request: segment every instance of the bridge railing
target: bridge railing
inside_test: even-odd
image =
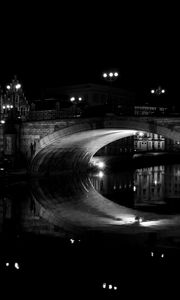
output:
[[[180,118],[180,112],[174,113],[170,112],[160,113],[136,115],[132,109],[130,109],[126,111],[119,111],[119,110],[112,112],[114,111],[107,111],[104,106],[97,106],[93,107],[89,107],[88,109],[84,110],[78,112],[78,114],[74,114],[71,110],[50,110],[34,111],[30,111],[27,119],[28,121],[49,120],[61,119],[70,118],[84,118],[105,117],[125,117],[144,118],[150,119],[157,118],[164,118],[168,117],[177,119]]]

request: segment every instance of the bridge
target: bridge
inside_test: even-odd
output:
[[[52,173],[57,169],[62,170],[83,170],[87,168],[93,156],[99,149],[108,144],[121,138],[132,135],[138,131],[144,131],[159,134],[175,141],[180,141],[180,119],[169,117],[165,118],[155,117],[107,117],[103,118],[89,118],[87,119],[79,118],[26,122],[21,125],[20,146],[21,151],[31,162],[31,173],[36,173],[43,174],[47,172]]]
[[[122,117],[107,117],[105,118],[91,118],[87,119],[79,118],[54,120],[22,123],[20,133],[20,143],[21,151],[26,155],[30,162],[31,173],[38,175],[54,174],[56,170],[72,170],[77,171],[86,170],[94,154],[102,147],[109,143],[124,137],[132,135],[137,131],[145,131],[155,133],[176,141],[180,141],[180,121],[178,118]],[[73,233],[78,233],[86,229],[97,229],[107,231],[113,231],[120,228],[126,232],[145,232],[152,229],[167,232],[174,234],[176,229],[179,235],[180,225],[179,216],[163,216],[153,213],[142,212],[124,207],[114,203],[101,195],[94,189],[88,178],[78,176],[69,176],[64,179],[59,177],[61,182],[55,184],[53,177],[54,186],[49,191],[47,185],[51,177],[47,178],[38,177],[32,184],[32,192],[34,200],[38,204],[40,217],[57,226]],[[144,220],[140,227],[135,220],[137,216]],[[66,187],[65,192],[63,189],[63,182]]]

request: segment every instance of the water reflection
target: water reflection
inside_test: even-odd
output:
[[[1,184],[0,195],[0,231],[9,236],[18,236],[25,232],[31,232],[41,234],[60,235],[65,236],[67,232],[76,232],[77,228],[79,232],[88,227],[94,228],[99,227],[124,224],[128,224],[130,220],[135,220],[136,216],[143,217],[143,215],[138,216],[137,211],[148,213],[165,214],[177,214],[180,210],[180,164],[172,165],[159,165],[137,169],[125,169],[115,173],[110,172],[105,170],[101,170],[96,173],[87,175],[82,177],[72,174],[61,175],[57,177],[37,179],[30,182],[23,182],[15,184]],[[151,220],[146,218],[146,222]]]
[[[15,239],[19,237],[25,233],[46,234],[50,233],[51,235],[57,233],[56,227],[52,224],[48,222],[44,219],[40,217],[41,213],[41,207],[39,203],[32,197],[31,190],[31,186],[30,182],[19,182],[21,183],[9,184],[5,184],[1,183],[0,194],[0,233],[2,233],[5,238],[11,239]]]
[[[109,172],[104,172],[102,176],[98,176],[98,172],[96,175],[91,175],[91,180],[93,185],[97,191],[107,198],[116,202],[122,205],[133,208],[151,211],[155,211],[159,213],[177,213],[180,209],[180,164],[174,164],[172,165],[159,165],[137,169],[136,170],[128,169],[113,173],[113,171]]]

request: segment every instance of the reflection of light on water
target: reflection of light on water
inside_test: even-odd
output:
[[[101,169],[103,169],[105,166],[104,162],[101,161],[97,163],[97,166]]]
[[[134,215],[135,216],[127,216],[123,215],[125,216],[117,217],[115,219],[115,223],[121,225],[125,225],[129,224],[141,226],[146,227],[156,226],[161,225],[161,226],[167,224],[167,222],[170,220],[165,219],[157,220],[145,221],[143,217],[138,217]]]
[[[163,220],[154,220],[150,221],[145,221],[141,222],[141,226],[148,227],[150,226],[163,225],[164,221],[163,223]]]
[[[127,217],[129,216],[119,216],[121,217],[116,217],[115,219],[116,223],[117,221],[119,225],[132,224],[136,222],[135,220],[135,216]]]
[[[135,221],[135,216],[131,217],[124,217],[123,220],[128,224],[134,223]]]
[[[93,157],[91,161],[92,165],[95,167],[99,168],[100,169],[104,169],[105,167],[105,162],[101,160],[98,159],[100,158]]]
[[[139,224],[141,224],[143,222],[143,218],[138,216],[136,216],[134,221]]]
[[[101,170],[97,175],[99,178],[103,178],[104,174]]]
[[[14,265],[16,269],[19,269],[19,264],[16,262]]]

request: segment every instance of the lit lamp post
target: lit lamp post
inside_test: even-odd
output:
[[[158,95],[158,96],[162,94],[165,94],[166,92],[166,90],[161,88],[161,86],[157,86],[159,87],[156,89],[151,89],[151,94]]]
[[[6,97],[7,104],[4,104],[4,108],[6,113],[7,109],[11,110],[12,108],[13,116],[11,113],[11,116],[13,119],[20,118],[20,96],[22,93],[22,87],[20,83],[19,82],[16,77],[12,80],[12,82],[6,86],[7,94],[7,99]]]
[[[17,155],[20,149],[20,138],[21,106],[21,99],[24,95],[23,93],[21,84],[19,82],[16,77],[15,77],[10,84],[6,85],[5,92],[2,98],[1,105],[1,113],[2,115],[1,120],[1,124],[4,124],[3,129],[4,127],[3,134],[3,148],[4,156],[7,157],[14,165],[15,158]]]
[[[159,86],[155,89],[151,89],[151,94],[154,95],[159,96],[166,93],[166,91],[164,88],[163,90],[161,86]],[[157,104],[156,111],[156,112],[157,117],[160,113],[158,105]]]
[[[118,78],[119,74],[118,72],[113,72],[112,71],[108,72],[103,73],[103,75],[102,75],[104,80],[105,80],[110,83],[109,93],[106,104],[108,105],[111,110],[115,110],[114,109],[112,101],[112,83]]]
[[[78,104],[82,102],[82,97],[74,97],[74,96],[70,98],[71,103],[73,104],[74,116],[78,117],[79,116],[81,115],[78,115],[78,109],[77,108]]]

